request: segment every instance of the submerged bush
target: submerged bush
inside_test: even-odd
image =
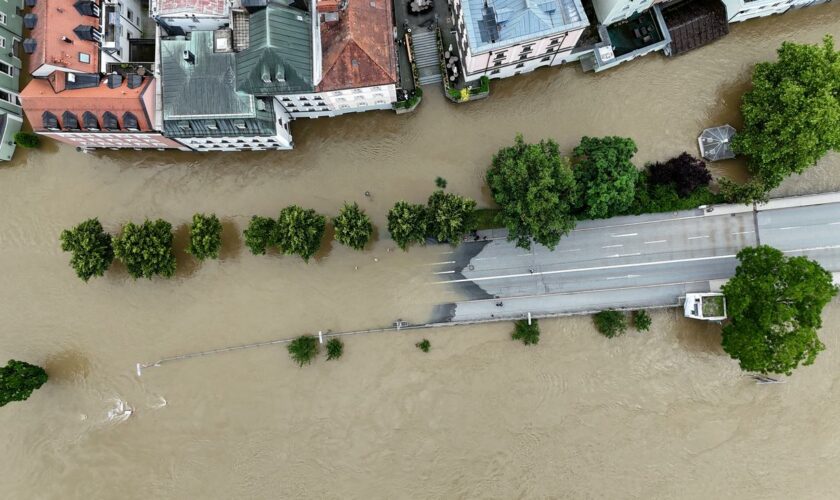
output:
[[[311,335],[302,335],[293,340],[287,345],[287,349],[293,361],[297,363],[300,368],[305,364],[310,364],[312,360],[316,357],[319,351],[319,343],[317,338]]]
[[[267,249],[275,244],[273,240],[274,236],[274,231],[276,223],[274,219],[258,216],[252,216],[249,225],[243,232],[245,244],[249,249],[253,255],[262,255],[266,253]]]
[[[594,322],[597,329],[600,333],[609,338],[621,335],[625,333],[627,326],[627,324],[625,316],[623,312],[612,310],[597,312],[593,317]]]
[[[222,243],[221,238],[222,227],[221,223],[215,214],[206,215],[204,214],[194,214],[192,220],[192,224],[190,228],[190,243],[187,252],[199,260],[204,260],[209,258],[218,259]]]
[[[415,346],[425,353],[429,352],[431,344],[429,340],[425,339],[423,339],[423,340],[415,344]]]
[[[650,315],[644,310],[638,310],[633,312],[633,323],[635,328],[639,331],[649,331],[652,321]]]
[[[343,354],[343,349],[344,345],[342,341],[338,338],[334,338],[327,341],[326,346],[327,356],[327,360],[331,360],[340,358]]]
[[[520,340],[526,345],[536,344],[539,342],[540,332],[538,322],[535,318],[529,326],[528,321],[524,319],[516,321],[514,330],[511,335],[512,339],[516,340]]]
[[[62,250],[66,252],[72,252],[70,264],[79,278],[86,282],[93,276],[101,277],[112,263],[114,256],[111,236],[104,231],[102,226],[98,219],[94,218],[85,221],[71,229],[63,231],[60,237]]]

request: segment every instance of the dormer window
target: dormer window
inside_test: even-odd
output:
[[[91,111],[86,111],[83,115],[82,119],[84,128],[88,130],[99,131],[99,126],[97,117]]]
[[[65,111],[62,115],[62,124],[64,130],[79,130],[79,124],[78,119],[75,114],[69,111]]]
[[[42,112],[42,125],[44,129],[51,130],[59,130],[58,121],[57,117],[52,113],[48,111]]]
[[[139,124],[137,119],[135,115],[131,112],[127,112],[123,114],[123,121],[124,127],[128,130],[135,131],[139,131]]]
[[[103,115],[103,127],[107,130],[116,131],[120,129],[118,122],[117,116],[110,111],[106,111]]]

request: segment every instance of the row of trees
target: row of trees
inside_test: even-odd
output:
[[[494,199],[501,209],[499,220],[507,227],[509,240],[528,250],[533,240],[553,250],[562,237],[574,229],[577,220],[605,218],[626,214],[691,208],[717,198],[707,189],[712,177],[703,162],[685,153],[664,163],[657,163],[640,172],[631,161],[638,148],[632,139],[619,137],[583,138],[572,154],[571,160],[563,156],[557,143],[552,140],[543,140],[535,144],[526,143],[519,134],[513,146],[502,148],[494,157],[485,177]]]
[[[406,250],[413,244],[422,244],[428,239],[432,239],[438,242],[458,245],[466,234],[475,229],[475,214],[476,204],[474,200],[438,189],[429,198],[426,205],[412,204],[405,201],[398,201],[388,214],[388,230],[393,240],[402,250]]]

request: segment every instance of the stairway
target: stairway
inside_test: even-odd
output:
[[[434,84],[442,81],[440,70],[440,56],[438,50],[437,40],[435,31],[429,31],[423,28],[418,28],[412,32],[415,57],[415,60],[418,68],[419,80],[420,85]]]

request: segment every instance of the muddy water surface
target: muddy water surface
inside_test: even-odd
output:
[[[331,244],[308,266],[291,257],[248,255],[239,235],[250,214],[272,215],[291,202],[334,214],[344,200],[359,201],[382,229],[386,211],[398,199],[425,200],[437,175],[446,177],[452,190],[490,203],[481,179],[492,153],[522,131],[529,140],[552,136],[568,151],[582,135],[618,134],[636,138],[639,164],[694,150],[700,129],[727,121],[738,126],[737,104],[753,63],[771,58],[780,41],[816,42],[827,32],[840,39],[840,5],[828,5],[733,26],[728,38],[673,60],[653,55],[599,75],[584,74],[576,67],[548,70],[494,84],[491,99],[456,108],[431,88],[417,113],[403,117],[382,113],[295,123],[295,152],[224,155],[117,152],[83,155],[53,143],[0,168],[0,359],[19,358],[46,365],[52,381],[27,402],[0,410],[2,498],[380,498],[657,497],[832,498],[840,485],[835,470],[840,451],[837,341],[840,307],[829,306],[823,336],[828,348],[814,367],[801,370],[785,385],[757,387],[720,351],[717,329],[677,319],[672,311],[655,313],[653,332],[609,341],[596,336],[587,318],[547,321],[540,346],[529,349],[509,342],[507,324],[424,332],[362,336],[347,340],[345,359],[298,370],[280,347],[224,355],[152,368],[137,379],[133,364],[172,354],[313,332],[385,325],[397,318],[423,322],[433,305],[458,295],[429,286],[429,264],[446,259],[445,248],[414,249],[405,255],[383,238],[362,254]],[[186,223],[196,211],[216,212],[225,222],[223,259],[197,266],[179,250],[179,272],[173,280],[132,281],[118,264],[103,278],[84,284],[74,277],[57,245],[60,230],[95,215],[114,233],[124,221],[160,216],[174,223],[182,250]],[[813,169],[781,186],[780,195],[840,189],[840,156],[831,155]],[[743,178],[743,167],[735,162],[715,167],[715,174]],[[136,409],[128,420],[108,419],[121,400]],[[424,355],[412,346],[424,335],[433,342],[432,352]]]

